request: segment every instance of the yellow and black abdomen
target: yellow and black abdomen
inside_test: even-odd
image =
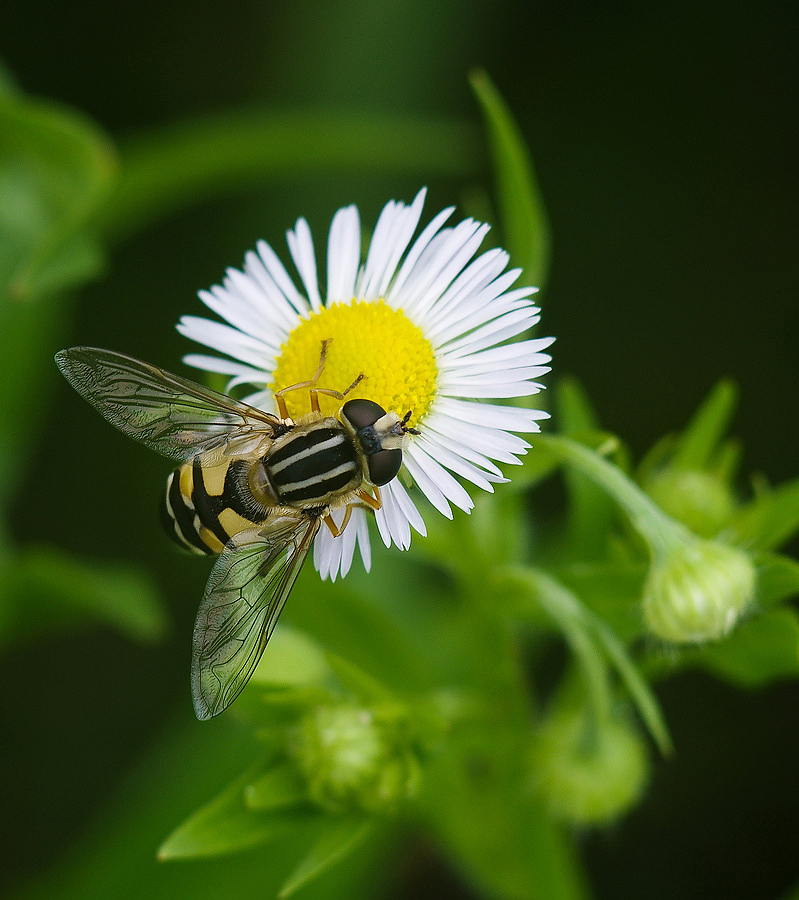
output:
[[[240,459],[226,462],[217,466],[204,466],[197,460],[186,463],[171,473],[168,479],[160,516],[168,534],[184,548],[196,553],[219,554],[230,538],[242,531],[249,530],[263,523],[268,516],[268,508],[256,500],[249,486],[249,473],[253,464],[252,460]]]

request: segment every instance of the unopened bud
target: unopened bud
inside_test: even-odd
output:
[[[332,813],[341,813],[356,809],[367,812],[388,812],[415,793],[419,778],[419,766],[396,718],[381,719],[370,709],[344,705],[332,707],[320,707],[310,712],[301,722],[290,750],[307,782],[310,798],[321,807]]]
[[[606,824],[615,820],[630,809],[640,798],[648,782],[648,763],[645,746],[638,734],[622,719],[610,718],[598,721],[579,710],[557,714],[542,725],[534,740],[531,756],[533,786],[543,798],[554,818],[577,826],[592,826]]]
[[[679,544],[654,562],[644,587],[643,612],[645,623],[652,634],[666,641],[677,643],[699,643],[721,638],[729,632],[753,598],[755,585],[755,568],[750,558],[744,551],[715,541],[696,540]]]

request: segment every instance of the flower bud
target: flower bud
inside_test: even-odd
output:
[[[370,813],[389,812],[404,800],[414,795],[419,782],[419,766],[397,717],[381,718],[372,710],[348,705],[319,707],[307,714],[300,724],[289,749],[307,783],[310,799],[330,813],[343,813],[356,809]]]
[[[644,620],[650,632],[661,639],[675,643],[698,643],[721,638],[730,631],[754,596],[755,568],[749,556],[741,550],[718,542],[697,540],[679,544],[652,565],[644,587],[643,608]]]
[[[647,492],[666,513],[684,524],[696,534],[702,537],[711,537],[719,532],[730,521],[735,509],[735,499],[728,483],[704,471],[667,467],[656,473],[644,486]]]
[[[648,762],[644,743],[636,732],[623,719],[611,718],[596,720],[578,709],[558,713],[544,723],[534,739],[531,756],[533,786],[545,801],[552,816],[560,821],[579,826],[592,826],[610,823],[629,810],[640,798],[648,782]]]

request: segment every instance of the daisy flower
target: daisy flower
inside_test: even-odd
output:
[[[410,409],[409,425],[420,433],[406,435],[401,475],[381,489],[382,507],[374,515],[384,545],[408,549],[412,529],[425,536],[425,523],[413,497],[418,490],[440,514],[452,518],[454,506],[468,512],[474,504],[462,481],[491,492],[493,484],[506,480],[497,464],[517,464],[529,445],[519,434],[537,432],[546,412],[491,402],[536,394],[543,386],[533,380],[549,371],[547,349],[553,338],[513,340],[539,321],[539,310],[531,300],[535,287],[512,287],[521,270],[506,270],[509,254],[497,248],[475,255],[490,227],[470,219],[444,227],[454,208],[443,209],[414,239],[426,194],[422,189],[411,204],[388,202],[379,217],[363,264],[361,254],[361,226],[357,208],[351,205],[336,212],[328,234],[325,299],[320,291],[316,258],[309,225],[302,217],[287,235],[288,248],[302,285],[298,288],[269,244],[262,241],[246,255],[243,270],[229,269],[222,285],[199,293],[200,300],[222,321],[192,316],[182,316],[177,328],[184,336],[223,355],[189,354],[184,361],[193,367],[230,376],[229,389],[246,383],[259,389],[246,402],[275,413],[274,392],[309,379],[317,369],[322,341],[330,341],[318,387],[344,391],[362,372],[364,377],[346,398],[366,397],[402,417]],[[367,571],[371,560],[367,511],[356,507],[343,534],[336,538],[322,528],[315,539],[314,563],[322,578],[347,575],[357,546]],[[308,393],[297,391],[284,395],[292,419],[308,413]],[[342,401],[320,395],[322,413],[337,416]],[[341,523],[344,510],[332,514]]]

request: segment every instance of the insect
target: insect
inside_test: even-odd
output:
[[[327,394],[342,400],[363,378],[362,373],[344,393],[315,387],[324,365],[327,345],[324,341],[317,373],[311,379],[276,392],[278,417],[132,357],[103,349],[77,347],[57,352],[55,361],[68,382],[115,427],[153,450],[181,464],[168,478],[163,517],[172,537],[193,551],[218,555],[199,608],[193,634],[191,685],[195,713],[201,721],[218,715],[237,698],[255,669],[320,527],[326,526],[334,537],[343,533],[355,505],[377,511],[381,505],[379,489],[399,473],[405,435],[420,433],[407,425],[411,412],[402,417],[365,398],[344,401],[339,418],[322,414],[318,395]],[[288,416],[285,393],[307,388],[311,411],[296,422]],[[340,527],[332,519],[331,510],[346,508]]]

